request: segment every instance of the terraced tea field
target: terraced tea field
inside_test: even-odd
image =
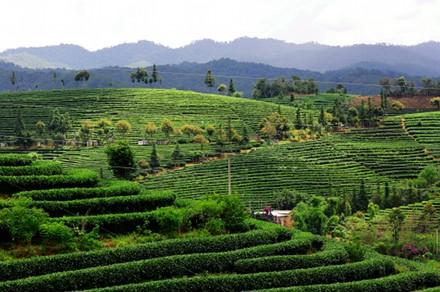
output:
[[[429,150],[429,151],[435,158],[440,159],[440,112],[428,112],[430,113],[414,114],[408,114],[404,116],[404,123],[406,128],[411,136],[415,138],[418,142]]]
[[[248,219],[251,231],[225,235],[181,238],[128,246],[15,260],[0,261],[0,291],[183,291],[341,291],[411,291],[440,286],[440,273],[422,264],[368,252],[362,258],[354,257],[345,244],[299,231],[290,232],[274,224]],[[0,188],[3,194],[14,199],[0,199],[0,209],[10,207],[16,198],[21,198],[22,206],[42,208],[49,214],[51,222],[62,222],[69,227],[80,226],[88,231],[98,224],[102,233],[121,234],[135,231],[141,226],[155,232],[159,231],[159,214],[169,211],[175,200],[175,193],[161,189],[174,189],[180,198],[217,192],[226,192],[226,160],[221,160],[193,166],[150,179],[146,184],[148,190],[144,190],[136,183],[119,181],[99,182],[96,173],[89,170],[64,170],[59,163],[52,161],[34,161],[29,155],[0,155]],[[327,140],[285,144],[263,148],[249,154],[232,157],[233,190],[249,196],[246,202],[251,203],[267,199],[267,194],[275,189],[291,188],[310,193],[327,194],[358,186],[361,177],[372,183],[384,179]]]
[[[392,118],[385,121],[383,126],[377,128],[359,129],[352,129],[350,132],[343,135],[333,135],[329,139],[336,149],[344,152],[351,158],[379,174],[396,179],[412,178],[416,177],[421,170],[430,163],[433,163],[433,158],[424,151],[424,147],[407,134],[402,128],[398,119]]]
[[[421,265],[404,260],[386,257],[370,252],[361,258],[354,258],[344,244],[321,237],[298,231],[291,232],[274,224],[248,219],[249,224],[253,227],[251,231],[233,234],[203,237],[172,239],[123,247],[46,256],[41,256],[18,260],[0,261],[0,291],[70,291],[74,290],[109,291],[249,291],[278,288],[295,291],[375,291],[379,289],[386,291],[408,291],[440,285],[440,274]],[[167,192],[142,192],[138,184],[130,182],[112,182],[101,185],[91,173],[75,183],[64,174],[57,162],[35,162],[25,155],[0,155],[0,164],[2,189],[15,193],[13,197],[26,198],[27,206],[42,208],[51,215],[51,220],[63,222],[68,225],[84,224],[91,225],[98,224],[103,232],[121,233],[133,230],[136,226],[148,223],[149,229],[156,230],[155,212],[174,203],[174,194]],[[63,188],[58,184],[54,190],[49,182],[56,179],[79,187],[75,188]],[[38,189],[16,193],[17,188],[32,189],[31,185]],[[1,200],[0,208],[5,208],[11,201]],[[317,148],[326,148],[323,143],[315,143]],[[337,164],[329,162],[335,169],[339,168]],[[3,175],[6,170],[15,175]]]
[[[259,149],[252,153],[245,155],[231,157],[232,191],[242,195],[247,204],[255,208],[260,208],[273,200],[273,192],[284,188],[296,190],[311,194],[335,195],[344,192],[350,192],[359,186],[362,177],[368,183],[374,184],[384,179],[371,170],[351,158],[343,152],[335,149],[333,145],[323,141],[311,141],[300,143],[292,143]],[[227,193],[227,160],[219,160],[204,164],[196,165],[155,177],[148,178],[144,185],[148,189],[161,188],[175,190],[179,197],[187,198],[214,193],[223,194]]]
[[[147,122],[154,122],[158,125],[165,118],[170,119],[177,127],[187,123],[202,126],[223,124],[225,126],[230,118],[233,127],[240,129],[244,126],[248,127],[250,131],[256,131],[262,118],[277,110],[279,106],[258,101],[232,97],[183,91],[159,89],[93,89],[89,90],[37,91],[32,92],[0,94],[0,136],[13,136],[14,124],[17,113],[17,107],[21,107],[23,117],[27,126],[32,129],[37,121],[41,119],[48,125],[51,109],[59,108],[61,112],[69,112],[77,127],[82,119],[97,120],[101,118],[108,118],[114,121],[126,119],[133,125],[133,132],[127,136],[133,140],[144,138],[144,127]],[[282,111],[287,115],[294,116],[294,108],[282,106]]]

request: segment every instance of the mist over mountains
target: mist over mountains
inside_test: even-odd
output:
[[[64,68],[69,69],[98,68],[112,66],[128,67],[147,66],[153,64],[163,65],[168,64],[179,64],[183,62],[204,63],[223,58],[228,58],[243,62],[260,63],[282,68],[294,68],[321,72],[351,68],[360,68],[399,72],[412,75],[440,76],[440,42],[430,42],[409,46],[378,44],[368,45],[364,44],[348,46],[332,46],[315,43],[295,44],[273,39],[264,39],[244,37],[230,42],[218,42],[208,39],[197,41],[179,48],[171,48],[148,41],[140,41],[136,43],[127,43],[95,51],[89,51],[79,46],[65,44],[54,46],[10,49],[0,53],[0,59],[26,68]]]

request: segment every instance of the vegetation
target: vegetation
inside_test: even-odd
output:
[[[337,86],[324,103],[320,95],[307,96],[311,81],[293,79],[284,83],[279,80],[269,84],[270,90],[280,89],[282,98],[268,96],[266,102],[184,92],[159,90],[93,90],[65,91],[58,99],[53,96],[61,92],[22,93],[23,105],[20,111],[1,119],[14,121],[0,130],[17,137],[33,127],[30,136],[35,142],[6,150],[21,152],[30,148],[43,154],[0,154],[0,291],[56,291],[94,289],[98,291],[243,291],[248,290],[291,291],[373,291],[378,288],[393,292],[396,287],[413,290],[439,286],[438,253],[434,232],[438,226],[438,195],[440,175],[437,161],[435,128],[438,118],[437,112],[384,117],[386,99],[378,108],[370,98],[359,105],[350,104],[342,86]],[[251,218],[274,220],[273,208],[292,210],[292,229]],[[161,82],[156,67],[151,76],[138,69],[133,72],[134,82]],[[30,107],[31,101],[38,105],[47,100],[58,109],[50,112]],[[106,157],[113,176],[105,180],[104,168],[99,174],[90,169],[103,168]],[[235,91],[235,83],[231,80],[220,92],[231,96]],[[58,151],[57,158],[75,169],[67,171],[60,162],[45,160]],[[206,77],[215,85],[215,78],[211,72]]]

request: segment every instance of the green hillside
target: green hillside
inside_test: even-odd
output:
[[[432,112],[420,114],[409,114],[404,116],[403,122],[409,134],[417,141],[425,147],[432,155],[438,159],[440,159],[440,112],[438,111],[436,112]]]
[[[367,129],[354,129],[346,133],[333,134],[316,141],[309,141],[298,143],[291,143],[258,149],[254,153],[232,157],[232,191],[239,193],[251,206],[259,208],[272,201],[274,192],[284,188],[312,194],[336,195],[347,193],[351,194],[358,189],[361,179],[365,180],[370,189],[376,189],[379,184],[388,181],[393,184],[405,179],[415,178],[425,166],[436,163],[432,156],[424,152],[424,146],[407,134],[394,117],[385,121],[382,127]],[[178,190],[180,197],[193,197],[207,193],[225,193],[227,189],[227,162],[222,160],[186,168],[148,179],[145,183],[146,188],[153,189],[157,187]]]
[[[97,120],[101,118],[108,118],[114,121],[127,120],[133,125],[133,132],[128,136],[136,140],[144,137],[144,127],[147,122],[154,122],[158,124],[166,118],[172,121],[176,127],[187,123],[200,126],[227,124],[230,119],[234,128],[240,129],[245,126],[252,131],[256,131],[262,118],[277,110],[278,106],[274,104],[270,104],[259,101],[218,95],[163,89],[84,89],[82,90],[66,90],[40,91],[0,94],[0,136],[13,136],[14,124],[18,108],[21,108],[25,123],[29,129],[33,129],[36,122],[41,119],[47,124],[52,110],[57,108],[62,112],[68,112],[74,121],[75,126],[79,126],[80,120]],[[285,115],[294,116],[294,109],[282,106],[282,110]]]
[[[177,238],[113,248],[106,248],[13,260],[0,261],[0,291],[69,291],[76,290],[111,291],[251,291],[269,289],[286,291],[411,291],[440,285],[440,274],[430,266],[410,261],[382,255],[356,247],[356,251],[346,243],[299,231],[291,231],[271,223],[242,218],[249,230],[216,236],[209,235]],[[73,227],[81,225],[84,230],[88,230],[98,223],[101,234],[114,237],[127,232],[139,232],[140,228],[150,232],[165,232],[173,227],[170,215],[190,206],[190,202],[175,204],[175,196],[169,192],[143,192],[136,183],[119,181],[100,182],[92,172],[85,172],[81,179],[73,178],[56,163],[35,161],[28,155],[0,155],[0,170],[4,171],[0,177],[1,191],[15,193],[12,200],[0,200],[0,212],[12,207],[20,208],[24,206],[41,208],[50,215],[46,224],[59,228],[61,223]],[[46,238],[45,233],[40,231],[40,236]],[[205,219],[197,217],[199,223]],[[321,149],[325,145],[315,145]],[[28,190],[16,193],[20,189]]]
[[[346,192],[350,193],[359,186],[362,177],[369,183],[373,185],[386,179],[351,158],[342,151],[336,150],[333,145],[324,141],[309,141],[301,143],[290,143],[259,149],[249,154],[231,157],[232,191],[242,195],[244,200],[252,207],[261,208],[272,201],[274,191],[285,189],[290,189],[312,194],[334,195]],[[195,197],[206,194],[213,193],[225,194],[227,190],[227,160],[220,160],[186,168],[148,179],[144,184],[147,189],[163,188],[175,190],[180,197]]]

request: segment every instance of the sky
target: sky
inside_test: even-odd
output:
[[[409,45],[431,40],[440,42],[440,0],[196,0],[10,0],[0,0],[0,51],[10,48],[36,46],[54,45],[62,43],[75,44],[94,50],[126,42],[135,42],[141,40],[148,40],[172,47],[180,47],[196,40],[209,38],[218,41],[228,41],[244,36],[279,39],[294,43],[315,42],[332,45],[348,45],[360,43],[388,43]]]

